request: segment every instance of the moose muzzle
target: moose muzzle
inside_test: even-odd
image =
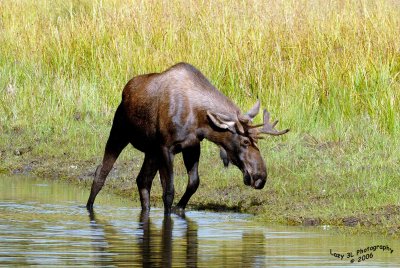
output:
[[[263,189],[265,185],[267,176],[265,175],[255,175],[251,176],[250,174],[246,172],[243,179],[245,185],[250,186],[255,189]]]

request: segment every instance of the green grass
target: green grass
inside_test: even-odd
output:
[[[380,211],[400,204],[399,114],[400,110],[400,7],[399,1],[220,1],[216,2],[198,1],[86,1],[82,0],[50,1],[0,1],[0,152],[1,170],[11,170],[35,159],[41,159],[38,169],[44,174],[47,169],[67,177],[80,176],[68,167],[81,163],[84,170],[91,169],[100,161],[115,109],[119,102],[122,88],[129,79],[138,74],[162,71],[181,60],[191,63],[204,73],[214,85],[246,111],[258,97],[274,118],[279,118],[281,128],[291,127],[291,132],[283,137],[263,141],[261,147],[267,161],[270,179],[265,191],[254,191],[244,186],[239,172],[233,168],[222,170],[215,145],[204,144],[201,168],[202,185],[190,203],[198,207],[220,206],[259,214],[265,220],[300,223],[304,218],[318,218],[321,223],[342,224],[340,219],[356,215],[375,226],[383,226],[391,232],[399,232],[399,212],[394,212],[382,223]],[[125,151],[117,165],[131,161],[136,166],[120,176],[129,178],[136,174],[142,157],[132,149]],[[182,194],[186,181],[183,167],[178,158],[177,169],[177,195]],[[14,156],[13,150],[31,145],[34,150],[22,156]],[[161,194],[157,185],[154,191],[155,200]]]

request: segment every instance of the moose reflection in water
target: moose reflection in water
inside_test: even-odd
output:
[[[91,211],[89,215],[93,232],[92,239],[92,244],[94,251],[102,253],[94,256],[95,260],[95,264],[101,266],[125,264],[129,263],[134,266],[151,267],[198,267],[199,243],[198,224],[183,214],[179,215],[165,215],[162,220],[161,229],[157,226],[157,219],[152,219],[148,212],[141,211],[134,239],[130,236],[120,235],[127,230],[121,229],[109,222],[99,218]],[[233,265],[238,263],[247,264],[263,263],[265,260],[264,246],[265,240],[263,233],[255,232],[242,232],[242,242],[238,244],[242,249],[239,249],[240,255],[236,250],[232,252],[232,241],[226,241],[227,245],[222,245],[219,250],[202,252],[202,256],[208,256],[207,263],[218,266]],[[206,243],[208,246],[213,244],[213,237],[216,233],[210,233]],[[225,257],[221,259],[220,254]]]
[[[161,238],[161,249],[159,252],[156,239],[157,235],[157,230],[151,226],[151,219],[148,212],[142,212],[140,218],[141,231],[143,231],[142,235],[139,239],[139,243],[142,253],[142,259],[143,267],[153,267],[157,266],[164,267],[172,267],[173,253],[173,232],[174,222],[169,215],[165,216],[162,223]],[[181,219],[185,220],[186,224],[185,234],[186,246],[186,250],[180,253],[186,257],[184,258],[186,267],[197,267],[198,238],[198,234],[197,232],[198,228],[196,223],[182,216]],[[186,254],[182,253],[186,251]]]
[[[99,265],[116,264],[142,264],[143,267],[172,267],[172,260],[180,262],[187,267],[197,267],[198,242],[197,223],[189,219],[183,215],[179,216],[179,219],[184,221],[186,226],[183,243],[177,243],[174,245],[173,233],[174,225],[174,221],[170,215],[165,216],[162,222],[161,232],[152,223],[149,213],[143,211],[140,215],[138,228],[136,234],[136,239],[133,240],[128,237],[121,236],[120,231],[111,224],[98,218],[92,210],[89,215],[93,232],[94,230],[92,244],[96,251],[104,253],[97,256],[99,260],[95,263]],[[174,246],[176,248],[173,255]]]

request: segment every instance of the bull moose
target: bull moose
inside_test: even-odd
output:
[[[186,63],[179,63],[162,72],[140,75],[130,80],[123,89],[122,100],[116,111],[108,140],[106,146],[102,164],[97,167],[89,198],[87,204],[87,209],[92,210],[96,196],[103,186],[108,175],[120,153],[129,143],[145,154],[142,166],[136,180],[140,196],[142,210],[147,212],[150,208],[150,193],[153,179],[159,170],[163,193],[162,197],[166,214],[171,212],[174,196],[174,180],[173,167],[174,155],[181,152],[189,178],[186,190],[176,207],[180,210],[184,210],[190,198],[196,191],[199,185],[198,165],[200,154],[200,143],[203,139],[207,139],[221,147],[221,156],[225,164],[232,163],[242,171],[244,183],[256,189],[263,189],[267,178],[267,172],[265,163],[257,146],[258,139],[262,138],[261,134],[280,135],[287,133],[288,129],[281,131],[275,130],[276,120],[272,125],[269,121],[269,113],[264,109],[263,124],[253,125],[252,120],[259,112],[260,105],[259,101],[245,114],[231,101],[213,86],[201,72],[191,65]]]

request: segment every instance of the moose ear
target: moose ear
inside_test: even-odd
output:
[[[259,112],[260,106],[260,102],[258,99],[256,103],[246,114],[249,118],[251,121]]]
[[[238,115],[239,122],[241,122],[245,124],[249,124],[259,112],[260,106],[260,102],[258,99],[256,103],[245,115],[239,114]]]
[[[213,113],[209,111],[207,111],[207,115],[211,122],[217,127],[221,129],[228,130],[234,133],[236,132],[235,127],[235,121],[233,121],[225,115],[217,113]]]

